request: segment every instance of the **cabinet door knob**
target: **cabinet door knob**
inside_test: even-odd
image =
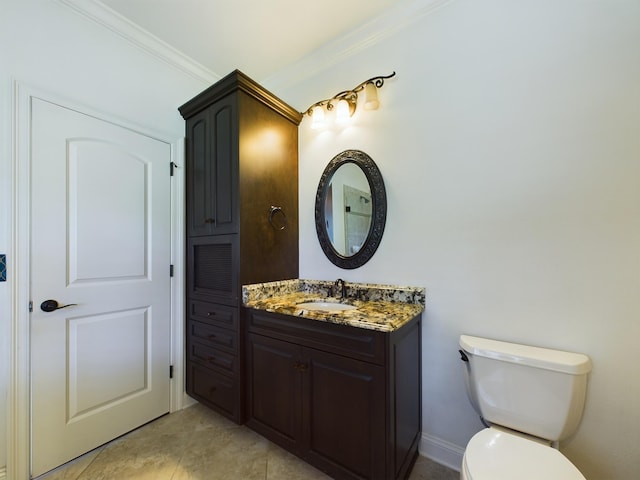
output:
[[[308,368],[308,365],[304,363],[297,361],[295,361],[293,367],[295,369],[301,372],[305,372]]]

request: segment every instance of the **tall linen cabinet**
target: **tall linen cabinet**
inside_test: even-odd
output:
[[[242,73],[236,70],[178,108],[186,123],[186,390],[190,396],[239,423],[244,421],[244,362],[243,315],[241,289],[243,284],[298,278],[298,128],[302,115]]]

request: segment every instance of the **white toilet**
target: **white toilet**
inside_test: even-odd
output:
[[[460,480],[586,480],[572,463],[557,450],[558,442],[573,434],[581,419],[586,394],[587,376],[591,369],[591,361],[587,355],[515,344],[465,335],[461,335],[459,343],[461,348],[460,353],[465,364],[465,378],[469,399],[487,427],[472,437],[464,452]]]

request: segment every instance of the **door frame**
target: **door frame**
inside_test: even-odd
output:
[[[170,413],[181,409],[193,402],[185,395],[184,374],[184,253],[184,206],[185,198],[184,175],[184,137],[176,138],[169,134],[145,126],[141,126],[52,93],[35,88],[13,79],[12,106],[12,148],[11,171],[12,185],[10,257],[13,261],[13,280],[10,287],[9,362],[9,372],[7,412],[7,479],[26,480],[30,478],[31,441],[30,392],[31,377],[30,360],[30,317],[28,309],[30,298],[30,203],[31,199],[30,178],[30,148],[31,98],[36,97],[140,133],[171,145],[171,161],[176,165],[170,186],[171,224],[171,262],[174,266],[174,275],[171,280],[171,331],[170,335],[171,361],[174,373],[170,385]]]

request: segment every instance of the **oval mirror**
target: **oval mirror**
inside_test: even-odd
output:
[[[316,195],[315,210],[316,230],[321,247],[330,261],[341,268],[350,269],[360,267],[370,259],[378,248],[383,234],[386,221],[386,193],[382,176],[375,162],[365,153],[359,150],[346,150],[333,158],[326,167],[321,177]]]

